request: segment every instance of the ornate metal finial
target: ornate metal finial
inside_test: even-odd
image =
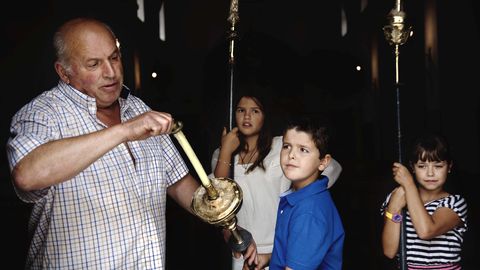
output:
[[[396,73],[395,71],[396,79],[396,83],[399,84],[399,56],[400,52],[399,47],[405,43],[412,34],[411,26],[406,26],[405,21],[406,15],[402,8],[401,0],[396,0],[396,4],[394,9],[392,9],[388,15],[389,24],[384,26],[383,29],[385,37],[390,45],[395,45],[395,59]]]
[[[229,16],[227,20],[231,23],[230,29],[228,34],[229,46],[229,62],[232,66],[235,62],[235,55],[234,51],[235,47],[235,39],[237,39],[237,34],[235,28],[236,23],[239,21],[238,2],[238,0],[232,0],[231,2]]]
[[[230,10],[228,19],[227,20],[232,24],[233,28],[238,21],[239,21],[238,8],[238,0],[232,0],[230,6]]]
[[[405,23],[406,14],[402,9],[401,0],[396,0],[396,4],[395,8],[391,10],[388,16],[389,24],[384,26],[383,29],[385,37],[390,45],[403,45],[407,41],[409,37],[412,33],[411,26],[406,26]]]

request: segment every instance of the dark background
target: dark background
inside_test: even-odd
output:
[[[387,23],[386,16],[393,7],[395,1],[239,0],[240,20],[237,25],[236,58],[234,88],[255,87],[270,95],[273,102],[273,127],[279,133],[286,115],[293,112],[328,118],[334,127],[333,155],[343,166],[342,175],[331,191],[342,217],[347,234],[344,252],[344,269],[390,269],[393,264],[382,256],[380,240],[383,219],[379,214],[379,208],[387,193],[396,186],[391,177],[391,163],[397,159],[395,112],[395,83],[393,47],[386,42],[381,28]],[[0,132],[3,152],[9,133],[9,122],[14,113],[32,98],[55,85],[58,79],[53,67],[54,53],[51,44],[53,32],[62,21],[75,16],[93,16],[106,21],[118,35],[122,45],[126,84],[154,109],[172,113],[175,118],[184,122],[184,131],[206,170],[210,172],[210,155],[218,145],[222,126],[227,124],[228,109],[229,73],[227,40],[229,0],[145,1],[145,23],[136,18],[137,2],[133,0],[42,1],[14,1],[1,4],[0,76],[2,85]],[[454,171],[449,180],[448,189],[466,196],[469,206],[469,230],[465,237],[463,255],[464,269],[480,269],[474,242],[479,242],[479,199],[474,184],[479,179],[480,121],[478,76],[479,20],[479,4],[474,0],[428,1],[406,1],[407,23],[413,27],[414,34],[400,49],[400,96],[402,140],[403,148],[419,133],[427,130],[441,132],[449,139],[455,160]],[[167,226],[167,269],[229,269],[229,252],[217,229],[184,212],[173,201],[168,201]],[[3,214],[0,230],[2,264],[9,265],[9,269],[22,269],[28,246],[27,225],[30,208],[16,197],[10,181],[8,163],[4,153],[0,158],[0,209]],[[427,5],[436,3],[437,44],[433,56],[425,48],[425,14]],[[162,2],[165,6],[166,41],[161,41],[158,36],[158,11]],[[140,62],[141,86],[135,87],[133,59],[136,54]],[[340,27],[342,8],[347,19],[348,33],[342,37]],[[155,80],[149,76],[154,70],[160,75]],[[354,69],[355,65],[363,66],[361,72]]]

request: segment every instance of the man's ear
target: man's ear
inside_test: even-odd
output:
[[[330,162],[332,157],[331,156],[330,154],[326,154],[325,157],[320,160],[320,164],[318,168],[319,171],[324,171],[328,166]]]
[[[63,65],[58,62],[55,62],[54,66],[56,71],[59,76],[61,80],[67,84],[69,84],[70,83],[68,74],[67,70],[63,67]]]

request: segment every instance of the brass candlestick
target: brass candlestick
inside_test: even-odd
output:
[[[201,181],[202,185],[194,193],[191,205],[192,211],[205,222],[227,229],[233,234],[228,243],[234,252],[244,252],[251,243],[252,237],[248,231],[244,230],[238,230],[237,225],[236,214],[241,206],[243,195],[242,191],[236,182],[229,178],[217,178],[209,179],[202,166],[182,131],[183,126],[182,122],[175,121],[172,129],[172,133],[182,147],[196,171]]]

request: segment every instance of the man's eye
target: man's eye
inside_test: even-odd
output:
[[[90,64],[89,62],[87,66],[91,68],[93,68],[97,66],[98,66],[98,62],[90,62]]]

